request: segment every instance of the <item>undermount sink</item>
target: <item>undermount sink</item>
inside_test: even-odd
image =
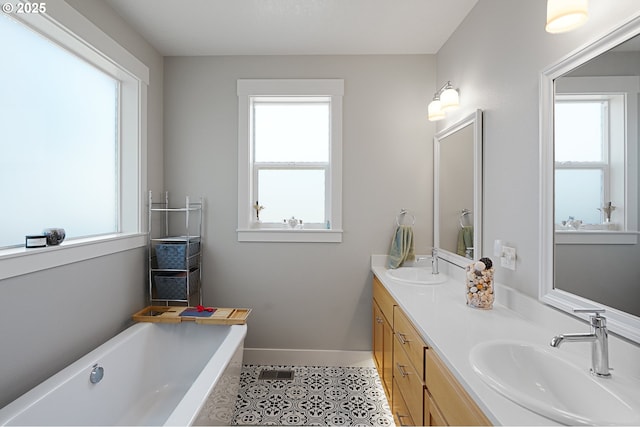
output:
[[[420,285],[426,285],[439,284],[444,282],[447,280],[447,276],[441,273],[437,274],[432,274],[432,270],[430,268],[416,267],[398,267],[400,268],[386,270],[386,273],[389,277],[395,280],[406,283]]]
[[[640,425],[640,414],[638,402],[626,393],[616,389],[609,379],[599,379],[590,374],[587,367],[579,367],[557,355],[553,354],[554,349],[513,341],[491,341],[476,345],[468,355],[474,370],[487,384],[512,401],[547,418],[569,425]]]

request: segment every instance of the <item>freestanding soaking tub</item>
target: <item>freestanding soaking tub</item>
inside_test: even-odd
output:
[[[132,326],[45,381],[0,410],[0,425],[229,425],[238,391],[246,325],[199,325],[192,322],[184,322],[179,324],[139,323]]]

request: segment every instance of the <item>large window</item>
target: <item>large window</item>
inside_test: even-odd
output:
[[[341,241],[341,118],[342,80],[239,80],[238,85],[240,125],[239,132],[239,241]]]
[[[0,247],[19,246],[24,245],[25,235],[39,234],[46,227],[64,227],[69,239],[117,232],[119,228],[118,215],[118,143],[119,81],[25,26],[3,14],[0,18],[0,45],[2,93],[0,97],[0,127],[2,134],[0,141],[0,198],[3,202],[3,216],[9,217],[0,222]]]
[[[0,280],[11,277],[144,246],[145,242],[143,217],[146,183],[146,138],[148,67],[63,1],[56,6],[28,14],[0,14],[0,76],[2,83],[0,91],[0,198],[3,207],[0,216]],[[49,227],[64,228],[68,236],[62,244],[53,248],[24,249],[25,235],[38,234]]]

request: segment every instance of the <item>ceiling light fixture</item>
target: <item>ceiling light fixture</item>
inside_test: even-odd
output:
[[[440,88],[434,95],[432,102],[428,106],[428,117],[429,121],[435,121],[445,119],[445,112],[455,109],[459,106],[459,96],[457,90],[453,88],[451,82],[447,80],[447,83]]]
[[[588,18],[588,0],[547,0],[547,20],[545,30],[553,34],[567,32],[576,28],[585,23]]]

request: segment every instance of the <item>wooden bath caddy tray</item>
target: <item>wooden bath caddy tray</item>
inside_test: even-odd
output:
[[[133,320],[141,322],[170,323],[179,323],[185,321],[193,321],[199,324],[206,324],[229,325],[244,324],[252,309],[244,308],[213,308],[213,312],[205,311],[199,313],[195,307],[161,306],[148,306],[133,315]]]

